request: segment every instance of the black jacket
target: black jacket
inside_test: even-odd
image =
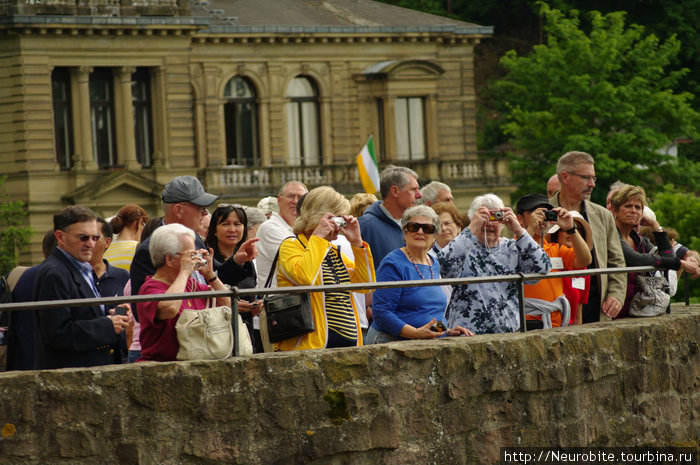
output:
[[[85,367],[120,363],[120,345],[125,339],[116,334],[111,319],[104,316],[99,305],[51,308],[36,312],[36,369],[74,367]],[[65,257],[60,249],[55,249],[38,268],[34,283],[34,300],[39,301],[84,298],[95,298],[94,293],[75,266]]]

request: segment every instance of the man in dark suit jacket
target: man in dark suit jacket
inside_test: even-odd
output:
[[[128,326],[128,317],[107,314],[101,305],[85,305],[83,306],[51,308],[36,312],[36,369],[93,366],[120,363],[119,351],[120,335]],[[35,279],[34,300],[38,301],[101,297],[96,287],[89,262],[94,250],[95,244],[100,238],[95,215],[90,209],[82,206],[69,206],[54,215],[54,231],[58,246],[39,267]]]

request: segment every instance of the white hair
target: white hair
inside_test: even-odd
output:
[[[481,207],[484,206],[492,210],[498,210],[506,207],[505,206],[501,198],[496,195],[492,193],[490,193],[475,197],[470,206],[467,214],[469,219],[471,220],[476,211]]]
[[[430,207],[423,205],[418,205],[409,208],[404,211],[401,221],[402,228],[404,228],[412,218],[419,216],[423,216],[430,219],[432,223],[436,228],[436,234],[441,234],[441,221],[439,217],[435,211]]]
[[[433,181],[421,188],[421,193],[422,197],[421,201],[424,205],[426,202],[435,203],[439,192],[445,190],[451,193],[451,189],[448,185],[438,181]]]
[[[158,268],[164,265],[166,255],[175,255],[181,251],[182,247],[180,236],[189,236],[194,242],[195,238],[195,232],[189,228],[179,223],[174,223],[158,227],[152,234],[150,238],[149,251],[154,268]]]

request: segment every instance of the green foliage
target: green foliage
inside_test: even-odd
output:
[[[659,224],[665,227],[673,227],[679,234],[679,242],[693,250],[700,251],[700,198],[693,194],[679,192],[673,185],[665,185],[650,203],[650,207],[654,210]],[[700,287],[697,280],[690,280],[690,294],[696,301],[700,301]],[[683,280],[681,280],[674,301],[683,301]]]
[[[671,156],[659,154],[659,149],[678,137],[696,137],[700,115],[689,105],[692,95],[688,93],[675,93],[671,90],[685,72],[667,69],[679,51],[680,45],[674,36],[662,43],[652,34],[645,35],[644,28],[637,25],[625,26],[624,12],[616,12],[605,15],[595,11],[589,13],[590,33],[583,32],[577,11],[572,11],[570,17],[539,2],[539,12],[545,20],[546,44],[535,46],[529,56],[522,57],[511,51],[502,58],[501,63],[507,70],[507,76],[493,85],[493,90],[506,121],[504,130],[519,153],[513,157],[512,170],[515,183],[521,187],[521,193],[542,191],[547,179],[554,171],[558,158],[570,149],[590,152],[596,158],[596,173],[605,187],[619,178],[626,182],[641,185],[652,191],[658,180],[679,173]],[[698,170],[691,161],[685,160],[684,169],[691,173]],[[607,192],[599,188],[594,193],[596,201],[601,202]],[[696,186],[694,179],[687,179],[689,185]]]
[[[5,191],[3,186],[6,180],[6,176],[0,178],[0,274],[4,275],[18,264],[18,256],[20,251],[29,245],[32,232],[31,228],[26,226],[22,226],[22,220],[27,214],[23,201],[10,201],[9,196]]]
[[[673,185],[665,185],[661,191],[654,196],[654,200],[650,202],[650,206],[655,213],[658,221],[662,226],[670,226],[677,230],[680,238],[679,241],[691,249],[696,250],[700,250],[700,198],[692,193],[687,193],[679,192]]]

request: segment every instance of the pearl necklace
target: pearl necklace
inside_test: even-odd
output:
[[[414,258],[408,249],[406,247],[405,251],[408,256],[409,259],[414,266],[416,270],[421,277],[421,278],[425,280],[426,279],[422,274],[419,269]],[[430,279],[434,279],[434,274],[433,269],[431,265],[427,265],[430,267]]]

